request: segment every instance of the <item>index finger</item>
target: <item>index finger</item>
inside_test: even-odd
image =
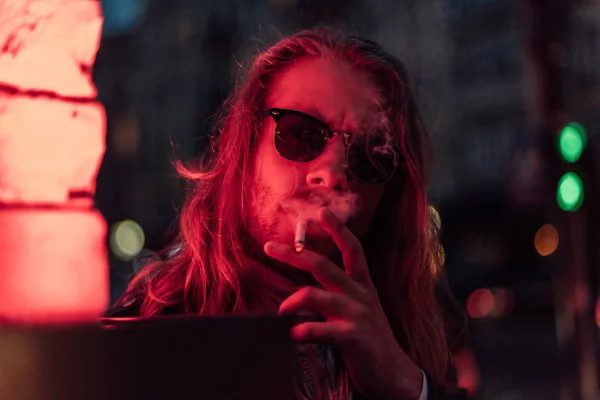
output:
[[[270,257],[289,265],[311,273],[320,285],[333,292],[352,293],[355,284],[339,267],[334,264],[326,257],[306,249],[300,253],[296,253],[291,246],[274,242],[267,242],[264,247],[265,253]]]
[[[344,266],[347,274],[352,278],[357,281],[370,284],[371,280],[367,262],[362,245],[358,238],[353,234],[345,224],[328,209],[324,207],[318,211],[318,217],[323,227],[330,235],[335,243],[342,252]]]

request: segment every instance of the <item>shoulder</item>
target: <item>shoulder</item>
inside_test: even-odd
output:
[[[137,317],[141,315],[142,306],[146,296],[142,287],[141,283],[136,287],[129,287],[124,295],[110,308],[105,312],[104,317],[108,318]],[[163,268],[158,264],[165,265],[167,261],[181,250],[182,245],[175,245],[166,250],[164,255],[147,249],[142,250],[132,261],[132,273],[129,279],[133,279],[145,270],[152,276]],[[164,315],[175,314],[180,314],[183,310],[183,306],[176,305],[165,308],[160,314]],[[147,271],[151,264],[152,265],[159,267],[152,271]]]
[[[148,265],[154,263],[159,262],[163,260],[159,255],[159,254],[153,251],[147,249],[143,249],[132,261],[133,272],[134,276],[138,274]]]

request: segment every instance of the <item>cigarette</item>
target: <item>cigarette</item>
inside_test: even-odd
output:
[[[295,250],[297,254],[303,251],[305,245],[305,241],[307,221],[302,218],[298,218],[296,226],[295,237]]]

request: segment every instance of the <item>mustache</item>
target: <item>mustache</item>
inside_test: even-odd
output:
[[[323,206],[327,206],[331,204],[333,199],[336,197],[343,197],[347,195],[343,194],[336,194],[335,192],[328,190],[318,190],[304,189],[296,191],[291,197],[290,195],[290,200],[302,201],[313,204],[319,204]]]

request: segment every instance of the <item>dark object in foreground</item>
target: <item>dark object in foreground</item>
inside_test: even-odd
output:
[[[295,351],[289,336],[291,318],[214,318],[166,317],[149,319],[107,319],[100,325],[49,326],[42,327],[0,326],[0,399],[25,400],[74,400],[199,399],[294,399],[293,374]]]

